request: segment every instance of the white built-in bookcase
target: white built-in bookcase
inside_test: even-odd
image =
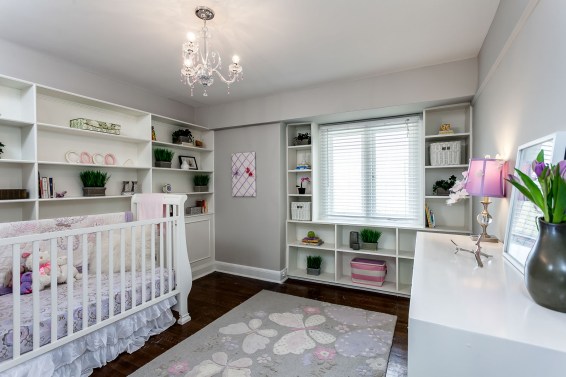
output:
[[[286,142],[287,158],[287,210],[286,233],[286,262],[288,276],[301,279],[316,281],[405,296],[410,295],[417,232],[422,231],[467,234],[471,233],[471,199],[466,199],[452,206],[446,204],[447,197],[433,196],[432,187],[436,180],[447,179],[452,173],[461,179],[461,171],[466,171],[472,148],[472,110],[469,103],[424,109],[423,124],[423,135],[425,156],[423,165],[425,190],[424,200],[435,214],[437,226],[433,228],[425,227],[425,223],[407,227],[384,223],[354,223],[320,220],[318,205],[319,176],[317,156],[318,140],[318,125],[314,123],[295,123],[287,124]],[[355,257],[385,260],[388,270],[384,285],[379,287],[351,282],[351,274],[350,261]],[[434,167],[430,165],[429,148],[432,142],[462,140],[464,146],[461,164],[448,166]],[[354,250],[349,247],[349,238],[351,230],[359,232],[366,227],[382,231],[378,250]],[[291,212],[292,202],[311,202],[311,221],[292,220]],[[306,275],[306,258],[310,255],[318,255],[323,258],[322,271],[320,276]],[[302,245],[301,240],[309,231],[313,231],[325,242],[319,246]],[[293,146],[293,138],[299,133],[309,132],[312,137],[312,145]],[[300,177],[309,177],[312,181],[303,195],[298,194],[296,185],[300,184]],[[451,135],[438,135],[440,124],[450,123],[455,133]],[[304,161],[311,162],[312,169],[307,170],[296,170],[297,165]]]
[[[194,206],[196,201],[206,199],[209,213],[200,216],[211,216],[214,212],[213,175],[214,159],[214,133],[207,128],[134,109],[11,78],[0,76],[0,141],[5,145],[3,154],[0,158],[0,188],[25,189],[29,191],[29,199],[0,200],[0,222],[17,221],[130,210],[130,197],[121,195],[123,181],[138,181],[138,193],[161,192],[163,184],[172,184],[173,192],[188,194],[187,206]],[[107,184],[106,197],[83,197],[79,173],[89,168],[108,172],[111,176]],[[87,118],[121,125],[121,135],[114,135],[70,128],[70,119]],[[65,157],[69,151],[106,155],[111,152],[116,158],[116,165],[69,163]],[[178,128],[189,128],[196,138],[203,141],[204,147],[184,146],[171,143],[171,133]],[[153,147],[167,147],[175,152],[172,169],[153,168]],[[38,177],[53,177],[56,192],[68,191],[64,198],[40,198],[38,191]],[[210,176],[209,191],[204,193],[194,193],[192,179],[195,174],[206,174]],[[178,156],[192,156],[196,158],[199,170],[180,170]],[[152,141],[151,134],[152,125],[158,140]]]

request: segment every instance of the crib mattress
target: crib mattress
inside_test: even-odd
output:
[[[11,358],[13,342],[13,321],[12,316],[13,296],[9,294],[0,297],[0,361]],[[24,353],[33,349],[32,316],[33,311],[32,294],[20,296],[20,324],[20,352]],[[48,344],[51,340],[51,290],[48,288],[40,292],[40,345]],[[57,330],[58,338],[64,337],[67,333],[67,284],[57,285]],[[82,305],[83,297],[82,278],[73,283],[73,332],[81,331],[83,322],[83,309]],[[88,281],[88,322],[89,326],[96,323],[96,276],[90,275]],[[102,320],[109,318],[109,275],[102,275],[101,284],[101,316]],[[122,293],[120,285],[121,279],[121,273],[113,273],[113,280],[114,307],[113,311],[115,315],[120,314]],[[125,272],[125,308],[129,310],[132,306],[132,277],[130,272]],[[141,304],[142,300],[141,294],[142,282],[141,274],[138,270],[136,274],[136,305]],[[145,302],[151,299],[151,271],[147,271],[145,280],[146,292]],[[155,298],[160,296],[160,269],[156,267],[155,286]],[[164,292],[169,292],[168,281],[169,271],[164,269],[163,273],[164,279]]]

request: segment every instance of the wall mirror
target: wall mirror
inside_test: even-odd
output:
[[[542,211],[527,199],[517,190],[513,186],[510,201],[510,208],[508,217],[504,247],[504,255],[522,274],[524,271],[524,266],[528,255],[538,236],[538,232],[536,218],[542,215]],[[545,163],[556,163],[566,158],[566,132],[558,132],[522,145],[518,147],[516,162],[515,168],[519,169],[526,174],[530,176],[536,181],[536,176],[532,169],[532,163],[536,158],[541,149],[544,150]]]

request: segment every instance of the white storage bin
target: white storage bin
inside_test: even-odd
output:
[[[291,205],[291,219],[293,220],[297,220],[310,221],[311,219],[311,202],[292,202]]]
[[[463,148],[463,141],[449,141],[451,142],[446,142],[430,143],[430,162],[431,166],[436,166],[457,165],[461,164],[461,159]]]

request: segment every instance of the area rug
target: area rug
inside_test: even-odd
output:
[[[351,376],[385,376],[396,320],[395,316],[317,301],[264,290],[243,303],[135,372],[132,376],[177,376],[194,377],[313,376],[317,377],[328,376],[344,377]]]

